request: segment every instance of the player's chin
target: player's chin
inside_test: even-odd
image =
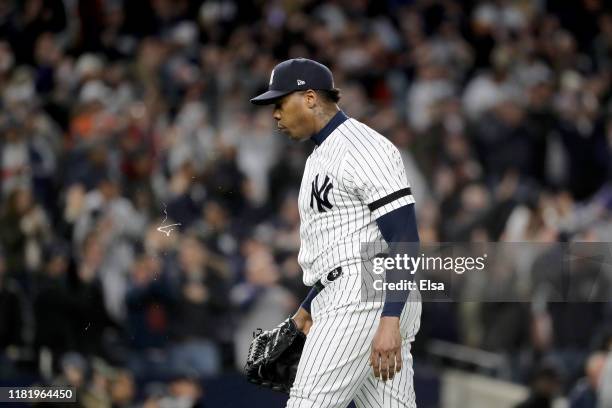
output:
[[[278,131],[286,136],[290,139],[294,141],[302,141],[308,138],[306,138],[296,133],[291,131],[285,127],[281,127],[283,128],[278,128]]]
[[[294,133],[290,131],[286,128],[284,128],[280,131],[285,135],[290,139],[293,140],[300,140],[300,138]]]

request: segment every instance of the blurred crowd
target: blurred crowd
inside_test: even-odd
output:
[[[0,0],[0,379],[31,371],[87,388],[102,406],[128,406],[135,401],[134,381],[171,380],[170,387],[150,389],[151,406],[181,393],[195,401],[201,393],[193,379],[241,368],[254,328],[273,326],[290,314],[306,293],[296,255],[299,245],[299,217],[296,201],[302,168],[313,145],[293,143],[276,133],[271,110],[251,108],[249,98],[266,88],[273,65],[289,57],[309,57],[329,65],[342,92],[341,109],[387,136],[400,148],[417,203],[420,236],[423,242],[533,242],[612,241],[612,10],[605,0],[559,1],[500,0],[492,1],[412,0],[363,1],[109,0]],[[596,381],[575,381],[585,373],[584,367],[604,366],[612,321],[611,303],[553,304],[541,299],[533,305],[491,303],[461,308],[451,304],[425,304],[419,344],[437,338],[515,356],[515,380],[525,383],[552,360],[560,361],[564,392],[596,392],[604,372],[611,378],[612,359],[597,374]]]

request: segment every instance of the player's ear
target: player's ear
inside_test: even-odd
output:
[[[315,107],[318,103],[317,96],[316,92],[313,90],[308,90],[304,92],[304,100],[307,107],[311,109]]]

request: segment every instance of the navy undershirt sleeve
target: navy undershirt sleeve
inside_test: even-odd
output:
[[[409,204],[394,210],[378,218],[376,221],[385,241],[389,244],[389,257],[395,258],[397,254],[403,255],[402,251],[406,251],[406,246],[397,245],[393,245],[394,243],[419,242],[419,239],[414,204]],[[382,316],[394,316],[399,317],[407,300],[409,293],[408,291],[404,291],[397,296],[393,296],[393,301],[386,299],[383,307]],[[410,271],[394,271],[386,272],[386,282],[391,282],[398,283],[403,279],[411,279]],[[407,254],[414,257],[417,254]]]
[[[304,300],[301,304],[300,307],[304,309],[310,314],[311,312],[311,303],[318,293],[314,286],[313,286],[308,294]]]

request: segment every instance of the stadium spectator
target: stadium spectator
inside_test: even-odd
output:
[[[571,391],[569,395],[570,408],[597,408],[597,403],[603,369],[606,362],[606,353],[601,352],[597,352],[589,356],[585,368],[585,372],[586,376],[580,380],[578,382]]]
[[[24,344],[23,332],[24,328],[24,311],[23,309],[25,300],[20,288],[14,280],[8,277],[4,257],[4,253],[0,248],[0,362],[2,367],[7,367],[0,370],[0,377],[8,376],[11,371],[12,363],[6,352],[9,350],[9,346],[13,347],[20,346]]]
[[[5,260],[7,269],[11,275],[16,276],[25,274],[26,270],[25,259],[25,247],[26,239],[25,232],[21,229],[20,220],[25,210],[19,206],[19,191],[13,191],[5,202],[2,211],[1,221],[3,226],[0,239],[2,243],[3,248],[8,251],[8,255]]]
[[[116,326],[107,312],[104,300],[104,295],[100,279],[99,269],[103,259],[102,248],[95,234],[91,234],[84,240],[82,253],[83,257],[76,272],[77,280],[70,294],[72,301],[73,312],[70,319],[74,328],[77,351],[86,356],[94,355],[107,357],[104,348],[104,341],[109,329]]]
[[[136,385],[132,374],[129,370],[123,369],[118,369],[111,380],[109,393],[113,407],[120,408],[126,408],[134,406],[134,402],[136,397]]]
[[[544,364],[542,366],[536,367],[531,377],[530,382],[531,392],[528,398],[524,401],[516,406],[516,408],[552,408],[554,399],[561,390],[561,376],[557,368],[552,365]]]
[[[131,269],[130,283],[126,295],[126,304],[127,312],[126,327],[129,350],[127,361],[128,366],[138,379],[148,374],[163,373],[167,367],[166,354],[162,349],[167,345],[170,332],[170,322],[172,310],[173,295],[168,283],[168,276],[164,274],[158,259],[143,253],[137,257]]]
[[[202,387],[195,376],[183,374],[175,377],[168,385],[168,395],[160,402],[160,406],[166,406],[166,404],[172,406],[183,405],[198,408],[203,407],[202,400],[203,392]]]
[[[297,301],[288,290],[279,285],[280,273],[279,269],[276,265],[270,247],[260,241],[248,240],[243,245],[242,251],[245,257],[244,274],[246,279],[232,288],[230,299],[232,303],[241,313],[234,336],[234,346],[236,366],[239,370],[243,369],[246,357],[241,350],[247,349],[251,341],[253,332],[258,328],[270,326],[281,320],[297,306]]]
[[[601,376],[601,380],[599,385],[600,389],[600,395],[598,401],[599,405],[598,408],[608,408],[612,407],[612,384],[612,363],[612,351],[608,351],[608,352],[604,368]],[[612,350],[612,344],[609,348],[609,350]]]
[[[224,274],[225,265],[216,263],[212,259],[208,249],[194,236],[185,235],[181,241],[179,253],[180,275],[174,301],[174,312],[171,326],[173,340],[170,350],[170,362],[173,370],[188,368],[192,370],[199,376],[210,376],[218,373],[221,365],[221,357],[218,345],[223,339],[224,332],[228,324],[229,311],[227,301],[228,293],[226,280]]]
[[[74,350],[76,346],[76,340],[72,321],[65,316],[73,316],[74,310],[71,294],[69,288],[68,276],[70,264],[70,253],[62,248],[51,248],[41,274],[37,279],[33,303],[34,321],[35,325],[34,346],[37,352],[43,347],[49,349],[58,358],[66,351]]]
[[[51,381],[51,385],[58,387],[73,387],[76,396],[77,402],[82,403],[81,396],[87,384],[87,379],[89,366],[87,360],[80,354],[76,352],[67,352],[61,356],[60,363],[60,372],[58,376]]]

